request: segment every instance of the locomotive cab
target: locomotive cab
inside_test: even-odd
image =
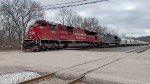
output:
[[[43,28],[47,28],[47,26],[48,26],[46,21],[42,21],[38,20],[40,21],[36,21],[34,25],[33,23],[32,27],[31,25],[28,31],[28,39],[41,39],[42,37],[41,32]]]

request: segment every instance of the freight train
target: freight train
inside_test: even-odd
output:
[[[87,30],[82,28],[78,28],[70,26],[62,25],[63,24],[58,24],[50,22],[43,20],[37,20],[33,25],[29,27],[26,38],[24,38],[23,43],[23,50],[37,51],[46,50],[50,50],[57,49],[66,48],[72,45],[79,46],[97,47],[101,47],[118,46],[123,46],[136,45],[140,45],[149,44],[148,42],[144,42],[136,40],[121,38],[120,38],[117,36],[112,35],[103,33],[101,32],[95,32]]]

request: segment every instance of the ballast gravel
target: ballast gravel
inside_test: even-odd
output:
[[[23,81],[34,78],[39,76],[41,75],[36,72],[24,71],[23,72],[19,72],[13,73],[8,74],[0,75],[0,84],[16,84]]]

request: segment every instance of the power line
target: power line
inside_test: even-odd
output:
[[[40,10],[36,10],[39,11],[47,10],[56,9],[65,8],[78,6],[90,4],[101,2],[106,1],[110,1],[108,0],[96,0],[98,1],[93,1],[89,2],[81,3],[69,5],[60,6],[47,8],[43,8]],[[83,0],[81,1],[77,1],[65,3],[63,3],[60,5],[66,4],[78,2],[88,1],[87,0]],[[51,6],[53,5],[49,5],[45,6],[40,6],[42,7],[46,7]],[[5,14],[10,14],[8,13],[4,13],[0,12],[0,13]],[[57,5],[59,4],[54,4]],[[33,7],[33,9],[34,9],[34,8]]]
[[[88,0],[79,0],[81,1],[76,1],[64,3],[51,5],[43,6],[40,7],[45,7],[54,6],[63,5],[75,3],[84,2]]]
[[[95,1],[83,3],[76,4],[63,6],[53,7],[47,8],[43,8],[43,10],[49,10],[54,9],[65,8],[78,6],[90,4],[96,3],[104,1],[109,1],[107,0],[99,0]]]

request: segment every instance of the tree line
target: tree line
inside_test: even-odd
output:
[[[91,31],[100,32],[106,32],[107,30],[107,28],[106,27],[99,24],[99,20],[97,18],[93,17],[82,17],[78,14],[72,10],[64,9],[59,9],[61,10],[57,13],[55,18],[57,18],[55,20],[61,24],[65,24],[65,25],[81,28],[86,29]]]
[[[14,49],[20,49],[21,42],[22,36],[22,34],[24,38],[25,36],[25,34],[28,26],[31,21],[38,19],[44,19],[45,14],[44,11],[43,9],[42,11],[42,5],[41,7],[40,3],[30,0],[3,0],[1,1],[0,2],[0,22],[0,49],[4,49],[4,47],[6,47]],[[83,28],[91,31],[109,33],[109,34],[118,35],[113,31],[108,31],[108,28],[105,26],[101,26],[103,25],[99,24],[99,20],[97,18],[93,17],[82,17],[78,14],[72,10],[66,9],[60,9],[59,11],[54,18],[55,18],[56,22],[69,26],[77,27],[79,28]]]

